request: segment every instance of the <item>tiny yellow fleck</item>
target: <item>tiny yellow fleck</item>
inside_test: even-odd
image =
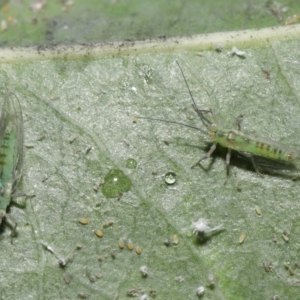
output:
[[[283,232],[282,235],[283,240],[287,243],[289,240],[288,234],[285,232]]]
[[[285,21],[285,25],[290,25],[294,24],[298,22],[300,18],[300,17],[299,13],[298,15],[294,15],[287,17]]]
[[[128,240],[127,247],[131,252],[134,248],[134,244],[130,241],[132,240]]]
[[[135,249],[136,252],[139,256],[142,252],[142,250],[140,246],[136,246]]]
[[[176,245],[179,243],[179,240],[177,235],[175,233],[173,236],[173,244]]]
[[[103,231],[99,230],[94,230],[95,235],[100,238],[102,238],[104,234]]]
[[[246,234],[244,233],[242,233],[239,238],[239,243],[242,244],[245,240],[246,238]]]
[[[255,206],[255,210],[258,216],[259,214],[259,216],[262,215],[262,213],[261,209],[257,206]]]
[[[2,9],[3,12],[6,13],[10,10],[10,9],[9,5],[5,5]]]
[[[89,222],[90,221],[86,218],[82,218],[78,219],[78,222],[83,225],[87,225]]]
[[[124,239],[120,238],[118,244],[118,245],[120,249],[124,249],[125,245]]]

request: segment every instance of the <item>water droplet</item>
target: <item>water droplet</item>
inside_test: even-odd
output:
[[[125,164],[126,168],[131,169],[136,169],[137,165],[137,164],[136,160],[135,160],[131,158],[129,158],[128,160],[127,158],[126,165]]]
[[[172,185],[175,184],[176,180],[176,174],[173,172],[167,172],[164,177],[165,177],[165,181],[168,185]]]
[[[132,184],[130,178],[125,175],[123,171],[115,169],[111,169],[107,174],[104,179],[105,182],[102,186],[102,193],[108,198],[113,198],[117,197],[124,192],[126,192],[130,190]]]

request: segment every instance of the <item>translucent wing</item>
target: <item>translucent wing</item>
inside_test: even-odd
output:
[[[0,121],[0,178],[2,186],[2,193],[10,192],[5,190],[5,186],[11,184],[11,188],[10,193],[14,192],[15,188],[20,180],[22,170],[23,158],[23,141],[24,137],[23,132],[23,123],[22,112],[20,104],[15,94],[11,93],[6,95],[3,105]]]
[[[253,158],[257,166],[260,168],[268,170],[292,170],[297,170],[297,169],[296,165],[292,162],[288,162],[272,159],[267,158],[253,155]]]
[[[239,152],[234,152],[238,157],[246,160],[250,162],[253,160],[258,169],[261,170],[270,172],[283,171],[295,171],[298,169],[296,165],[292,160],[292,162],[288,162],[260,156],[247,153]]]

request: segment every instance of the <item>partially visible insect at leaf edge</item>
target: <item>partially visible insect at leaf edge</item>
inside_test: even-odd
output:
[[[278,171],[287,171],[287,172],[299,170],[300,164],[300,151],[296,149],[277,142],[273,141],[254,135],[245,133],[241,131],[241,126],[243,118],[243,115],[238,116],[231,129],[221,129],[218,125],[216,117],[212,110],[213,109],[199,109],[197,106],[182,69],[177,60],[176,62],[180,70],[192,102],[192,106],[206,129],[201,128],[176,121],[166,120],[158,118],[136,116],[135,118],[151,120],[175,124],[194,129],[199,131],[210,138],[212,142],[210,150],[191,167],[193,167],[199,164],[204,160],[210,158],[213,153],[219,144],[222,148],[227,148],[226,161],[227,178],[229,175],[229,169],[232,150],[239,157],[245,158],[250,161],[257,174],[263,177],[262,171],[266,171],[270,173],[274,173]],[[291,178],[294,179],[299,178],[293,172]]]
[[[19,183],[22,174],[23,158],[23,142],[24,138],[22,110],[18,99],[14,93],[8,93],[5,97],[2,108],[0,120],[0,224],[5,216],[14,225],[11,236],[15,233],[17,224],[13,217],[8,213],[6,212]]]

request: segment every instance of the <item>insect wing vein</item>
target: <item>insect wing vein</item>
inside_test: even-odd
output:
[[[0,124],[0,142],[1,146],[0,153],[0,157],[1,161],[0,166],[0,174],[3,186],[10,181],[12,185],[12,193],[20,180],[23,160],[23,123],[22,112],[20,104],[17,98],[13,93],[8,93],[5,98],[1,115]]]

